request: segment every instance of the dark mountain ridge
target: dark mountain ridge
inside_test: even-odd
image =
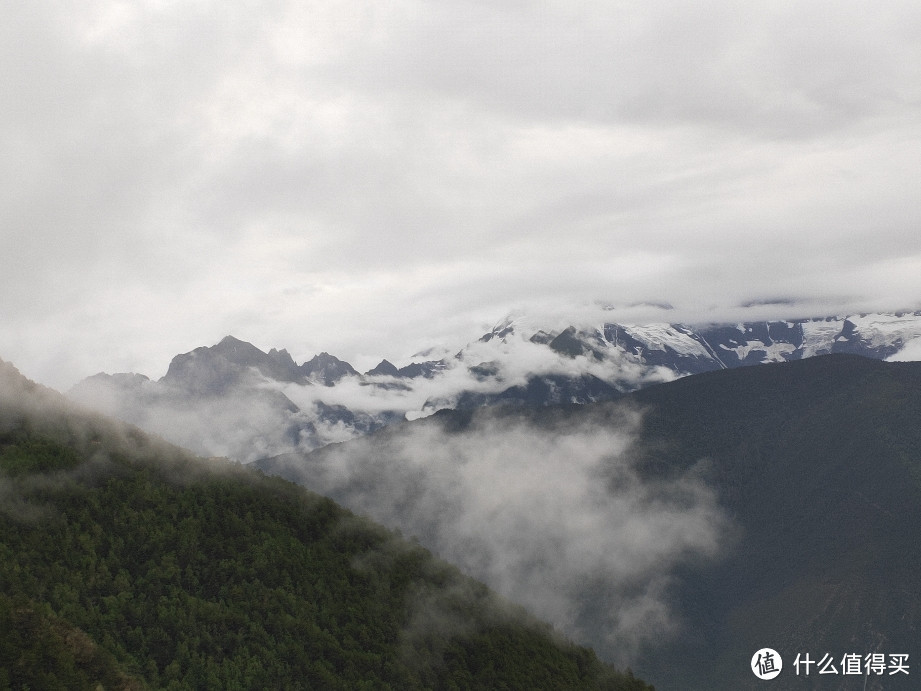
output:
[[[744,532],[738,547],[721,564],[686,580],[679,596],[695,624],[695,636],[677,644],[675,657],[690,665],[708,659],[706,651],[721,650],[716,663],[699,664],[695,676],[716,681],[729,678],[731,661],[766,645],[777,649],[790,666],[797,653],[835,654],[905,653],[918,660],[921,612],[921,451],[921,363],[882,363],[854,356],[836,355],[789,363],[701,376],[638,392],[630,398],[649,407],[643,423],[644,461],[652,472],[670,472],[696,458],[708,458],[723,505]],[[857,681],[838,676],[839,688],[912,688],[910,680],[870,676]],[[637,665],[648,672],[668,664],[669,655],[660,650],[650,654],[650,665]],[[753,677],[735,688],[756,688]]]
[[[214,346],[197,348],[190,352],[175,356],[161,382],[170,385],[207,395],[220,394],[242,383],[254,371],[265,378],[279,382],[320,383],[326,386],[331,386],[344,377],[358,374],[349,364],[324,352],[298,366],[286,350],[271,349],[267,354],[251,344],[228,335]]]

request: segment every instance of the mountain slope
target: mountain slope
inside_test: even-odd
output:
[[[203,461],[131,428],[74,410],[59,396],[22,378],[12,367],[0,361],[0,617],[12,627],[0,633],[0,661],[7,661],[0,678],[17,688],[111,686],[169,688],[573,688],[645,689],[646,684],[601,665],[591,651],[564,642],[550,629],[420,548],[346,511],[329,500],[233,464]],[[36,652],[35,634],[50,645]]]
[[[921,567],[921,367],[918,363],[886,363],[849,355],[836,355],[700,374],[625,395],[618,402],[560,408],[445,411],[429,419],[379,431],[369,438],[316,451],[261,461],[258,466],[326,492],[350,507],[401,529],[504,592],[536,607],[531,594],[567,593],[566,608],[543,610],[543,615],[613,660],[619,653],[611,644],[638,641],[630,664],[662,689],[762,688],[748,667],[753,652],[770,646],[782,654],[787,669],[773,688],[912,688],[913,676],[824,677],[796,678],[792,663],[798,652],[819,660],[825,654],[909,654],[912,661],[920,660]],[[644,568],[624,570],[624,554]]]
[[[742,530],[738,544],[719,565],[687,579],[679,597],[695,626],[695,637],[678,644],[673,659],[708,661],[695,669],[698,679],[738,678],[740,688],[755,688],[754,680],[732,672],[732,664],[761,647],[774,647],[790,665],[796,653],[831,654],[909,653],[917,660],[921,611],[921,550],[917,538],[921,525],[921,368],[917,363],[881,363],[846,355],[696,377],[636,393],[632,399],[649,407],[644,422],[644,461],[650,469],[672,472],[690,459],[708,458],[723,505]],[[659,649],[641,669],[668,669],[669,655]],[[912,687],[907,679],[887,679],[882,688],[906,688]],[[880,680],[870,677],[866,688],[879,688]],[[846,688],[863,688],[863,679]]]

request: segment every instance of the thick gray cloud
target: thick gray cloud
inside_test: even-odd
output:
[[[98,370],[138,370],[158,377],[169,357],[233,333],[264,348],[286,346],[299,361],[325,349],[361,365],[402,357],[432,342],[465,342],[513,308],[558,310],[568,303],[670,301],[688,318],[720,319],[741,302],[770,298],[801,299],[807,312],[918,307],[921,270],[918,163],[921,151],[921,8],[907,1],[875,6],[849,2],[770,3],[469,2],[101,2],[7,4],[0,11],[0,320],[0,352],[31,376],[60,388]]]

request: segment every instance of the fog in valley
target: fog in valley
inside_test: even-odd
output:
[[[422,544],[578,640],[590,642],[601,653],[619,663],[628,663],[644,644],[663,640],[687,625],[668,599],[674,571],[679,564],[715,559],[732,536],[732,527],[707,485],[705,461],[683,474],[656,477],[637,468],[636,439],[642,413],[621,407],[607,407],[571,426],[563,421],[540,424],[515,415],[477,415],[468,427],[454,431],[437,418],[322,450],[305,457],[287,456],[274,469],[380,522],[419,539]]]

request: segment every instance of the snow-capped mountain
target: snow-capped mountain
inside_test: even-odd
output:
[[[385,359],[362,375],[348,363],[324,352],[299,365],[285,349],[265,352],[230,335],[217,344],[173,357],[166,375],[157,382],[138,374],[95,375],[78,384],[69,394],[75,399],[204,454],[228,456],[244,461],[295,450],[307,450],[358,436],[395,421],[419,418],[442,408],[469,408],[499,403],[537,405],[578,404],[611,398],[648,385],[707,371],[797,359],[832,353],[850,353],[878,359],[921,359],[921,311],[731,324],[686,325],[665,323],[573,325],[555,331],[525,317],[506,318],[477,340],[462,347],[452,356],[397,366]]]
[[[908,345],[921,343],[921,312],[907,312],[785,321],[769,321],[732,324],[715,324],[693,327],[676,324],[623,325],[610,323],[596,329],[568,330],[549,343],[551,348],[572,350],[575,338],[585,348],[591,348],[593,353],[613,349],[626,351],[648,366],[663,366],[681,375],[732,367],[800,359],[817,355],[835,353],[850,353],[878,359],[885,359],[896,355]]]

